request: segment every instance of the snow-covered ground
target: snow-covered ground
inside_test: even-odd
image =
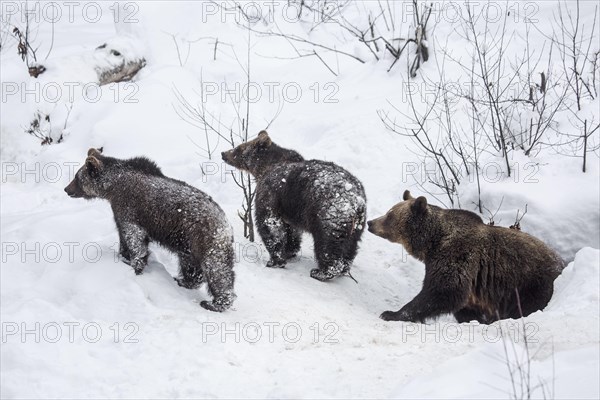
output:
[[[31,79],[12,42],[3,43],[0,66],[2,86],[0,155],[2,163],[1,204],[1,397],[6,398],[176,397],[373,398],[393,397],[462,398],[498,398],[527,397],[527,388],[535,398],[600,398],[599,290],[600,238],[600,167],[597,152],[588,153],[588,172],[581,173],[581,159],[546,152],[530,158],[515,150],[510,156],[517,175],[505,180],[487,174],[482,181],[483,199],[495,215],[496,224],[508,226],[527,203],[522,229],[552,245],[570,263],[555,283],[555,295],[547,308],[519,321],[505,321],[491,325],[458,324],[448,315],[426,325],[386,322],[377,318],[382,311],[398,309],[418,293],[424,273],[423,265],[405,254],[404,249],[365,232],[352,273],[359,283],[344,278],[324,284],[308,277],[314,265],[311,238],[305,237],[301,257],[280,271],[264,268],[268,256],[261,243],[248,243],[237,215],[243,197],[220,160],[220,152],[229,148],[223,140],[211,139],[212,160],[207,158],[204,132],[183,120],[176,92],[199,105],[203,80],[205,107],[227,125],[236,118],[232,98],[243,95],[249,58],[253,95],[249,123],[251,135],[267,127],[275,143],[298,150],[303,156],[336,162],[357,176],[366,188],[369,218],[379,216],[400,200],[405,188],[422,195],[416,182],[425,183],[424,166],[409,139],[386,130],[376,111],[406,107],[406,62],[387,73],[391,60],[375,62],[361,45],[352,42],[332,26],[328,35],[316,31],[314,40],[347,44],[339,48],[367,59],[364,65],[348,57],[322,53],[335,75],[316,57],[298,57],[288,41],[247,31],[235,23],[241,12],[221,10],[209,2],[122,2],[116,24],[111,2],[99,3],[100,19],[91,18],[96,6],[75,5],[71,22],[67,3],[56,2],[64,13],[54,25],[42,18],[35,36],[42,61],[54,36],[46,73]],[[206,289],[191,291],[178,287],[171,277],[177,274],[176,258],[165,250],[153,246],[149,266],[140,277],[115,257],[119,240],[108,203],[68,198],[63,190],[91,147],[103,147],[107,155],[123,158],[144,155],[156,161],[166,175],[186,181],[211,195],[223,208],[235,230],[237,300],[231,310],[219,315],[202,309],[198,303],[208,297]],[[82,90],[91,72],[85,67],[101,43],[117,46],[129,57],[145,56],[147,65],[132,82],[104,86],[97,98]],[[62,142],[41,146],[39,140],[23,132],[38,109],[50,113],[53,134],[63,133]],[[432,33],[458,56],[466,48],[454,22],[441,18]],[[274,8],[279,29],[300,34],[309,30],[310,24],[282,17],[286,1]],[[539,2],[534,10],[541,32],[549,25],[557,3]],[[460,186],[462,207],[474,211],[476,184],[468,182]],[[595,2],[582,2],[582,19],[591,27]],[[434,59],[422,66],[421,74],[437,75]],[[532,30],[532,47],[541,47],[540,30]],[[7,4],[21,6],[21,2],[2,2],[3,18],[12,10]],[[272,21],[254,23],[254,30],[273,28]],[[55,103],[47,100],[60,87],[63,97]],[[72,103],[66,99],[67,82],[75,89]],[[587,105],[599,121],[598,100]],[[501,165],[502,159],[492,153],[484,161]],[[514,22],[508,28],[522,33],[526,24]],[[262,3],[252,3],[265,13],[271,8]],[[220,42],[214,60],[215,37]]]

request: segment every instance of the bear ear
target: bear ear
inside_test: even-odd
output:
[[[96,177],[99,175],[102,169],[103,165],[101,161],[99,160],[94,156],[88,156],[86,160],[86,166],[87,170],[91,176]]]
[[[97,149],[95,148],[90,148],[87,153],[87,157],[92,156],[98,157],[97,156],[101,155],[102,151],[103,151],[103,147],[101,147]]]
[[[272,143],[271,139],[268,134],[265,130],[263,130],[259,132],[258,137],[258,141],[263,144],[268,146],[269,145]]]
[[[425,213],[427,210],[427,200],[425,197],[421,196],[414,201],[413,208],[417,213]]]
[[[404,201],[408,200],[413,199],[413,197],[410,192],[409,190],[405,190],[404,194],[403,195],[403,199]]]

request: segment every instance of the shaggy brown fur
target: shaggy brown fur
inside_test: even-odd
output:
[[[402,244],[411,255],[425,263],[425,276],[422,290],[416,297],[397,312],[387,311],[380,316],[383,320],[420,321],[446,313],[453,313],[458,322],[478,321],[482,323],[490,323],[500,318],[517,318],[545,308],[553,293],[553,283],[564,267],[564,262],[556,253],[541,241],[521,231],[500,227],[487,226],[475,213],[463,210],[442,209],[428,204],[425,197],[414,198],[406,190],[403,202],[396,204],[386,215],[368,222],[369,231],[392,242]]]
[[[87,199],[100,198],[110,201],[120,240],[120,255],[123,261],[131,266],[137,274],[141,274],[146,266],[149,254],[148,243],[153,241],[176,253],[179,257],[180,275],[176,280],[180,286],[191,289],[196,288],[203,282],[207,282],[209,291],[213,296],[213,302],[201,301],[201,306],[212,311],[224,311],[231,306],[235,298],[234,289],[234,255],[232,230],[221,208],[209,195],[185,183],[165,176],[154,162],[144,157],[138,157],[126,160],[105,156],[95,149],[90,149],[85,163],[65,190],[70,197]]]
[[[311,270],[311,277],[323,282],[349,273],[365,225],[366,215],[366,197],[361,182],[347,171],[334,163],[317,160],[304,160],[300,154],[292,150],[283,148],[272,142],[266,131],[261,131],[256,139],[242,144],[227,152],[222,153],[223,160],[228,164],[251,173],[257,180],[255,203],[256,215],[256,227],[270,255],[269,267],[283,267],[300,249],[302,232],[307,232],[313,235],[318,268]]]

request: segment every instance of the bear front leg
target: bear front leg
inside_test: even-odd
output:
[[[129,253],[129,259],[131,267],[132,267],[137,275],[141,274],[147,264],[148,254],[149,256],[148,247],[149,239],[146,231],[138,225],[133,223],[121,223],[122,238],[124,245],[124,249],[127,249]]]
[[[129,249],[127,246],[122,225],[118,222],[116,222],[118,232],[119,236],[119,255],[121,260],[125,263],[129,265],[131,264],[131,257]]]
[[[419,322],[423,323],[428,318],[432,318],[447,313],[453,313],[465,307],[468,299],[471,288],[469,276],[466,274],[464,266],[459,263],[449,263],[435,260],[431,262],[426,262],[426,271],[422,290],[417,296],[398,311],[387,311],[381,314],[380,318],[387,321],[398,321]]]
[[[421,291],[416,297],[396,312],[392,311],[386,311],[381,314],[380,318],[386,321],[394,321],[423,322],[429,316],[435,316],[434,308],[431,300],[428,295]]]
[[[270,256],[270,259],[266,266],[273,268],[281,268],[285,267],[286,261],[286,251],[287,237],[286,230],[288,229],[288,225],[278,216],[277,216],[272,213],[263,213],[259,208],[257,211],[257,228],[263,242]]]
[[[424,323],[426,319],[436,317],[442,314],[454,312],[462,307],[466,301],[468,295],[468,291],[461,289],[452,290],[447,287],[442,290],[422,290],[417,296],[398,311],[386,311],[380,315],[380,318],[386,321],[396,321],[419,322]]]

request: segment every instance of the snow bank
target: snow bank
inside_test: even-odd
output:
[[[482,344],[462,355],[440,365],[431,373],[399,386],[392,397],[401,398],[466,398],[470,399],[527,398],[528,389],[533,399],[558,398],[595,399],[600,396],[598,378],[600,371],[599,317],[600,313],[599,288],[600,250],[585,248],[578,252],[573,263],[569,264],[555,282],[555,293],[550,303],[543,312],[538,312],[526,319],[526,330],[516,330],[530,338],[526,347],[522,338],[509,337],[510,320],[494,324],[503,326],[506,331],[506,339]],[[555,336],[553,332],[560,332],[562,327],[567,333],[566,337]],[[572,323],[573,318],[581,322]]]
[[[393,398],[479,399],[518,398],[547,399],[597,399],[600,395],[598,384],[598,376],[600,372],[598,365],[599,346],[595,346],[568,351],[558,352],[551,357],[542,361],[532,360],[528,363],[527,353],[521,345],[507,344],[507,353],[502,342],[485,345],[440,365],[434,372],[403,385],[394,393]],[[524,370],[529,369],[529,372],[519,371],[519,366]]]

